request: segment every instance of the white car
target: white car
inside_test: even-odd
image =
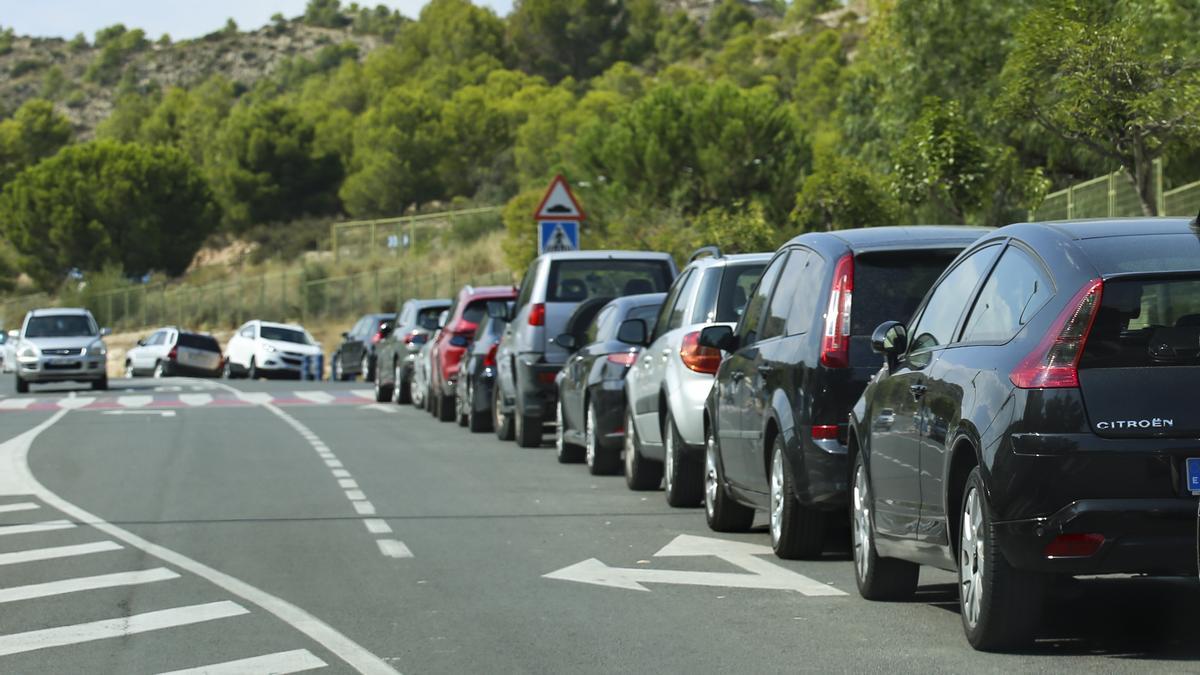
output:
[[[244,377],[255,379],[262,377],[302,378],[307,369],[315,370],[322,357],[321,345],[301,326],[252,320],[241,326],[227,344],[224,374],[225,378]]]
[[[16,365],[16,360],[15,339],[10,339],[7,332],[0,332],[0,364],[4,373],[9,373],[14,372]]]
[[[209,377],[221,374],[223,361],[220,347],[215,338],[208,334],[184,330],[174,327],[164,327],[138,341],[137,345],[126,353],[124,368],[125,377],[130,378],[140,375],[151,374],[157,378],[176,375],[191,375]]]

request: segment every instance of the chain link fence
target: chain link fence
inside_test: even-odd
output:
[[[336,260],[382,255],[420,255],[428,252],[439,234],[450,234],[455,240],[468,241],[485,232],[503,227],[501,206],[491,206],[402,217],[335,223],[331,228],[331,246]]]
[[[1119,171],[1080,183],[1047,195],[1041,205],[1030,211],[1029,221],[1047,221],[1088,218],[1123,217],[1139,217],[1144,215],[1140,198],[1125,171]],[[1164,216],[1196,216],[1200,211],[1200,181],[1191,183],[1168,190],[1164,189],[1162,158],[1155,161],[1153,177],[1155,200],[1158,213]]]

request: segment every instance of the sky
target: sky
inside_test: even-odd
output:
[[[254,29],[268,23],[271,16],[279,11],[289,18],[302,14],[307,0],[0,0],[0,26],[13,28],[17,34],[44,37],[72,37],[82,31],[90,40],[98,29],[120,22],[131,28],[142,28],[152,40],[167,32],[173,39],[195,38],[220,29],[231,16],[242,30]],[[360,4],[371,6],[382,4],[398,9],[407,16],[415,18],[427,0],[364,0]],[[490,6],[502,15],[511,10],[512,0],[473,0],[478,4]]]

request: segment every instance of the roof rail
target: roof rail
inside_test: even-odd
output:
[[[698,249],[692,254],[688,261],[689,263],[705,255],[709,255],[714,258],[720,258],[724,256],[718,246],[706,246]]]

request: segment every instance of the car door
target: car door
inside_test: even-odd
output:
[[[140,371],[146,371],[153,368],[157,357],[156,356],[165,336],[165,331],[160,330],[155,332],[146,340],[146,344],[138,350],[133,362],[134,368]]]
[[[877,386],[876,407],[870,411],[871,439],[870,474],[875,505],[876,528],[880,533],[900,538],[915,538],[918,532],[922,499],[920,446],[921,438],[931,426],[930,411],[926,404],[930,373],[941,352],[953,339],[968,302],[991,267],[1001,247],[992,245],[973,252],[960,260],[942,276],[932,289],[908,332],[908,348]],[[887,408],[894,412],[894,421],[887,429],[879,418],[879,411]]]
[[[638,413],[638,436],[645,443],[657,445],[662,443],[660,426],[659,396],[666,367],[676,347],[672,344],[678,337],[679,330],[686,321],[686,310],[701,275],[693,268],[678,279],[668,299],[670,305],[664,304],[656,321],[650,346],[642,352],[638,359],[639,375],[639,401],[635,408]]]
[[[247,323],[240,329],[238,334],[231,345],[230,350],[229,360],[244,368],[248,368],[250,360],[254,352],[256,333],[256,327],[254,323]]]
[[[617,313],[617,307],[611,304],[606,306],[597,314],[584,335],[580,336],[581,347],[569,358],[566,377],[570,380],[569,385],[564,387],[564,394],[570,398],[564,402],[564,414],[571,416],[568,428],[581,433],[585,427],[585,413],[584,400],[590,372],[596,359],[604,350],[604,342],[599,341],[601,334],[609,332],[609,328]]]
[[[344,369],[354,372],[358,372],[362,351],[362,343],[370,321],[370,317],[362,317],[348,333],[341,346],[341,362]]]
[[[759,469],[748,464],[748,432],[743,412],[753,396],[751,375],[759,354],[758,338],[771,291],[786,259],[786,253],[773,258],[756,285],[735,330],[738,340],[738,349],[729,355],[722,365],[717,383],[720,388],[717,394],[717,433],[726,480],[747,489],[756,483]],[[749,432],[749,435],[756,436],[758,432]]]
[[[513,303],[512,311],[504,325],[504,331],[497,352],[497,381],[502,397],[509,403],[515,395],[515,361],[520,348],[519,341],[520,335],[517,318],[531,302],[539,261],[535,260],[529,267],[522,281],[517,300]]]

